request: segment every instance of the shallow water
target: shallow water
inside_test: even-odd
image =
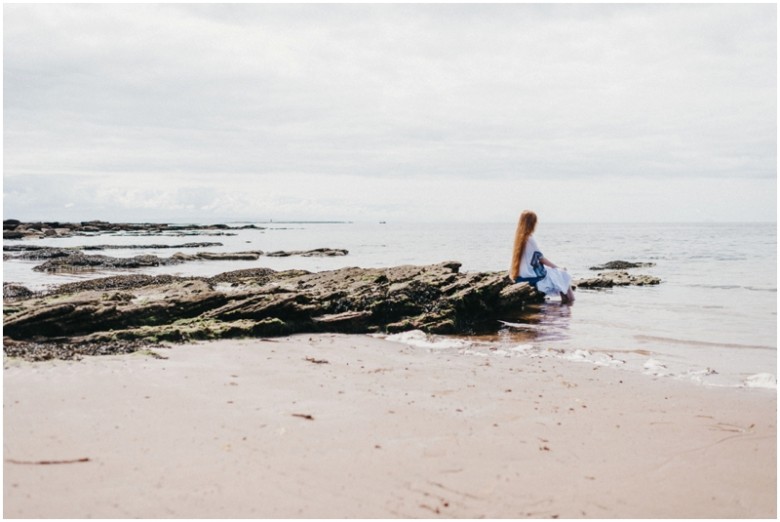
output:
[[[503,326],[495,337],[415,340],[422,348],[458,351],[472,355],[523,357],[559,357],[659,376],[687,379],[709,385],[774,387],[776,379],[777,316],[776,259],[776,224],[540,224],[535,235],[546,257],[567,268],[575,279],[593,275],[589,267],[617,259],[655,262],[656,266],[631,270],[661,277],[662,284],[651,287],[631,287],[600,290],[579,289],[575,306],[560,306],[557,297],[516,317],[501,318],[517,326]],[[377,267],[456,260],[463,263],[462,271],[498,271],[507,269],[515,224],[383,224],[373,223],[299,224],[257,223],[266,230],[235,230],[236,236],[135,236],[119,234],[30,241],[38,245],[67,246],[106,244],[181,244],[194,241],[217,241],[224,245],[183,251],[230,252],[252,250],[304,250],[325,247],[349,249],[349,256],[329,258],[263,257],[256,261],[205,261],[139,270],[131,273],[195,275],[207,276],[235,269],[267,267],[277,270],[295,268],[318,271],[350,266]],[[31,269],[40,262],[4,261],[3,281],[19,282],[37,290],[76,279],[103,276],[108,272],[79,274],[41,274]],[[121,249],[93,253],[129,257],[142,254],[170,257],[177,249]],[[409,343],[411,338],[394,338]]]

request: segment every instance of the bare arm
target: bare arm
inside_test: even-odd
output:
[[[543,256],[540,260],[541,263],[551,268],[559,268],[553,262],[548,259],[544,257]]]

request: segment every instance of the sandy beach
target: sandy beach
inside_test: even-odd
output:
[[[720,389],[573,362],[445,354],[360,335],[301,335],[270,340],[235,340],[186,345],[120,356],[88,357],[80,361],[27,362],[6,358],[4,373],[4,517],[132,517],[417,518],[624,518],[633,517],[776,518],[776,390]]]

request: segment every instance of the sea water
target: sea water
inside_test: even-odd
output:
[[[615,259],[655,263],[652,267],[633,269],[629,272],[659,276],[663,282],[657,286],[629,287],[595,290],[577,289],[575,306],[562,306],[556,296],[513,317],[501,317],[496,336],[432,337],[414,331],[389,338],[425,349],[455,352],[468,356],[499,357],[554,357],[621,370],[641,372],[653,378],[676,378],[714,386],[776,387],[777,309],[777,224],[585,224],[539,223],[535,236],[545,256],[568,270],[575,280],[597,274],[589,268]],[[514,223],[481,224],[356,223],[254,223],[260,230],[231,230],[232,235],[144,236],[117,234],[31,240],[30,244],[53,246],[175,244],[210,241],[223,244],[193,250],[216,252],[306,250],[325,247],[348,249],[345,257],[261,257],[255,261],[203,261],[138,270],[75,274],[42,274],[31,269],[40,262],[5,259],[3,282],[16,282],[38,290],[79,279],[126,273],[167,274],[208,276],[231,270],[260,267],[322,271],[350,266],[383,267],[406,264],[428,264],[454,260],[462,263],[461,271],[505,271],[509,267],[514,231]],[[147,253],[167,258],[177,249],[119,249],[94,252],[123,258]],[[235,228],[249,223],[231,223]]]

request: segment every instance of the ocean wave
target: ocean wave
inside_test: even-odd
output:
[[[680,285],[689,288],[699,288],[723,290],[745,290],[759,292],[777,292],[777,287],[763,287],[747,286],[737,285],[715,284],[707,284],[693,283],[695,284]]]
[[[739,289],[743,288],[739,285],[734,285],[712,284],[690,284],[686,285],[682,285],[682,286],[694,288],[703,288],[714,289],[729,290]]]
[[[720,255],[716,256],[708,254],[703,255],[693,255],[687,256],[687,259],[694,260],[702,260],[700,259],[719,261],[746,261],[749,257],[742,255]]]
[[[689,346],[714,347],[725,348],[752,349],[769,350],[776,350],[776,346],[756,345],[733,343],[725,343],[695,340],[646,335],[635,335],[634,338],[641,341],[654,341],[677,344]]]

